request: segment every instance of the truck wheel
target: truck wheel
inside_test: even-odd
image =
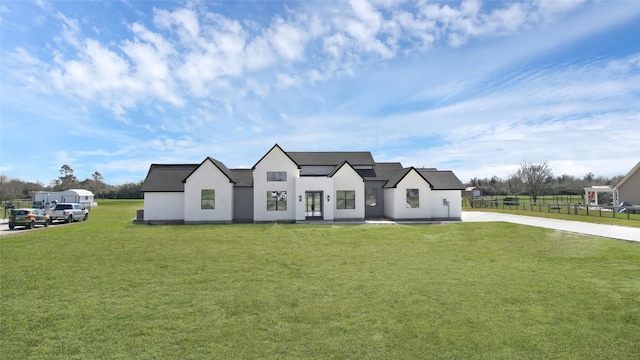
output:
[[[66,222],[69,223],[73,222],[74,218],[73,220],[73,215],[69,215],[69,217],[68,217]]]
[[[87,212],[84,217],[83,221],[87,221],[89,217],[89,215]]]
[[[28,223],[27,228],[30,229],[34,229],[35,225],[36,224],[32,221]]]

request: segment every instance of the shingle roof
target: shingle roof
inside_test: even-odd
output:
[[[433,190],[464,190],[465,187],[462,183],[452,171],[448,170],[443,170],[439,171],[434,169],[416,169],[432,186]]]
[[[420,176],[428,183],[433,190],[464,190],[465,187],[452,171],[447,170],[441,171],[431,168],[397,168],[394,171],[390,166],[389,171],[389,180],[385,185],[385,187],[390,188],[396,187],[401,180],[412,170],[417,171]]]
[[[235,180],[232,173],[231,172],[223,163],[213,158],[209,157],[207,157],[199,166],[190,173],[183,179],[183,182],[186,182],[187,178],[201,166],[206,162],[209,161],[213,163],[231,182],[235,183]]]
[[[235,186],[239,186],[248,187],[253,186],[253,173],[252,169],[232,169],[230,170],[233,175],[233,177],[236,181]]]
[[[184,185],[183,180],[197,168],[200,164],[152,164],[140,190],[142,192],[180,192],[184,191]]]
[[[327,166],[331,165],[334,166],[342,164],[346,161],[353,166],[358,166],[367,165],[371,166],[375,164],[375,162],[370,152],[286,152],[295,163],[300,166]]]

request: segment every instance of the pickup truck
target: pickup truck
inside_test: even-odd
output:
[[[87,209],[82,205],[77,203],[59,203],[53,209],[48,212],[52,221],[62,221],[70,223],[70,222],[83,220],[88,220],[89,213]]]

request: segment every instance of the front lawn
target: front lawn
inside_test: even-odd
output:
[[[344,359],[348,358],[397,359],[435,358],[486,359],[587,359],[640,358],[640,243],[617,241],[504,223],[464,223],[433,225],[218,225],[162,226],[134,225],[130,222],[141,202],[104,202],[91,212],[90,221],[0,237],[0,359],[266,359]]]

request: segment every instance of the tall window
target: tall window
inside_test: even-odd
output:
[[[365,196],[366,198],[366,206],[371,207],[373,207],[377,205],[377,189],[373,188],[368,188],[367,187]]]
[[[419,189],[406,189],[406,207],[409,208],[419,208]]]
[[[287,173],[285,172],[267,172],[267,181],[287,181]]]
[[[205,189],[201,190],[201,209],[215,209],[215,190],[211,189]]]
[[[351,190],[337,190],[336,193],[336,209],[355,209],[355,191]]]
[[[287,191],[267,191],[267,211],[287,211]]]

